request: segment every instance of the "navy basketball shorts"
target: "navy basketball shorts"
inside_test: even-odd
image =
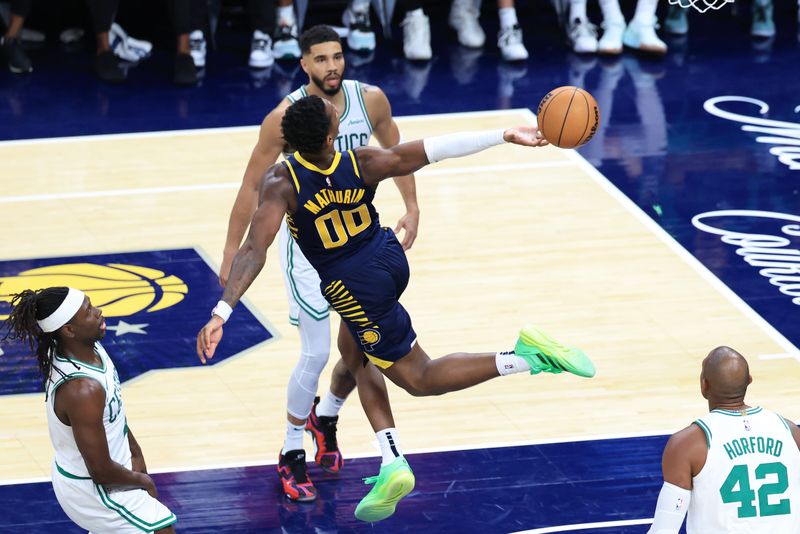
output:
[[[342,319],[370,361],[382,368],[388,368],[399,359],[409,353],[416,340],[409,314],[398,301],[407,286],[409,278],[409,267],[405,253],[392,231],[387,229],[385,241],[365,264],[354,266],[344,274],[333,279],[321,280],[322,294]]]

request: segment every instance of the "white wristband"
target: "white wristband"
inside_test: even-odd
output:
[[[227,303],[220,299],[217,304],[212,311],[212,316],[216,315],[223,319],[223,323],[227,322],[233,310]]]
[[[493,146],[505,143],[504,137],[505,129],[497,130],[464,132],[433,137],[423,139],[423,144],[429,163],[434,163],[449,158],[461,157],[479,152]]]

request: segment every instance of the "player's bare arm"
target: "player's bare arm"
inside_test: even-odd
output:
[[[152,497],[157,497],[155,484],[147,474],[133,471],[111,460],[105,430],[103,424],[103,414],[105,406],[105,391],[99,383],[91,379],[80,378],[67,382],[56,391],[55,408],[56,414],[63,423],[70,425],[77,445],[92,479],[98,485],[125,488],[144,488]]]
[[[230,308],[234,307],[265,265],[267,249],[272,243],[279,230],[281,222],[287,211],[293,211],[296,206],[296,197],[289,174],[283,164],[275,164],[263,175],[259,205],[252,218],[248,235],[233,260],[229,278],[222,299]],[[224,319],[215,313],[197,336],[197,353],[203,365],[213,357],[216,347],[222,339]]]
[[[505,142],[530,147],[539,147],[549,144],[539,133],[538,128],[531,126],[522,126],[499,131],[487,131],[467,132],[434,137],[404,143],[387,149],[374,147],[360,147],[355,150],[366,183],[374,187],[381,181],[394,176],[411,174],[432,162],[429,156],[434,153],[433,162],[449,158],[466,156]]]
[[[688,490],[692,490],[692,478],[698,474],[705,463],[707,452],[707,445],[705,436],[701,428],[693,424],[671,436],[665,448],[662,458],[662,469],[665,482]]]
[[[647,534],[677,534],[686,516],[691,498],[692,482],[693,477],[699,473],[705,463],[707,452],[707,445],[705,435],[697,425],[693,424],[670,437],[664,451],[662,459],[662,467],[664,483],[659,494],[652,526]]]
[[[244,176],[230,215],[222,264],[220,270],[220,282],[223,287],[226,285],[232,261],[240,245],[258,204],[258,195],[262,177],[267,169],[276,162],[284,147],[284,143],[280,128],[280,122],[286,109],[290,103],[285,99],[264,118],[260,127],[258,140],[252,152],[245,171]]]
[[[128,439],[132,457],[131,459],[132,467],[132,471],[147,474],[147,470],[145,461],[142,450],[129,426],[128,428]]]
[[[368,114],[373,123],[373,134],[383,148],[387,148],[397,145],[400,141],[400,133],[397,125],[393,118],[390,104],[384,92],[379,87],[361,83],[361,88]],[[401,243],[405,250],[410,249],[416,238],[418,230],[420,212],[417,200],[414,174],[402,176],[394,177],[394,182],[401,194],[406,210],[394,229],[395,233],[404,232]]]

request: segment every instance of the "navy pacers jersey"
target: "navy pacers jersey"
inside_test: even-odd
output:
[[[383,240],[383,233],[380,228],[378,215],[372,203],[375,191],[363,182],[355,153],[349,151],[336,153],[329,169],[321,169],[305,160],[297,151],[284,161],[290,173],[298,197],[297,210],[286,217],[289,230],[307,259],[323,278],[329,273],[342,271],[377,248]]]

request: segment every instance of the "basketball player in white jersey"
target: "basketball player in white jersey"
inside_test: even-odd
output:
[[[316,490],[307,475],[303,445],[303,430],[310,432],[316,449],[315,460],[327,472],[338,472],[344,463],[335,437],[338,413],[346,398],[355,387],[355,382],[343,361],[339,360],[332,373],[331,388],[321,400],[315,399],[319,378],[330,355],[329,305],[321,294],[319,277],[290,236],[284,219],[279,235],[281,265],[289,301],[290,323],[298,326],[301,338],[301,355],[290,379],[287,397],[287,432],[279,458],[278,469],[285,493],[291,500],[310,501],[316,497]],[[315,26],[302,33],[299,40],[302,53],[301,65],[310,82],[287,96],[263,119],[258,140],[247,166],[241,187],[231,213],[220,276],[221,285],[225,285],[233,260],[257,206],[261,177],[280,155],[288,151],[281,133],[281,120],[287,107],[300,98],[312,94],[330,101],[338,110],[340,117],[339,134],[335,141],[335,150],[343,151],[367,145],[373,135],[384,148],[399,144],[400,135],[385,94],[379,88],[343,78],[345,67],[341,43],[338,34],[329,26]],[[395,179],[407,211],[398,223],[395,232],[403,231],[402,246],[408,250],[416,238],[419,215],[413,174]],[[383,386],[383,377],[376,372],[376,378]]]
[[[28,290],[14,296],[11,302],[13,308],[4,325],[7,331],[3,339],[14,339],[27,343],[36,354],[44,380],[48,427],[55,454],[52,466],[52,483],[57,500],[68,517],[78,525],[94,534],[140,533],[145,532],[174,533],[175,515],[157,499],[156,487],[148,474],[141,449],[129,428],[120,393],[120,382],[113,363],[99,342],[105,334],[105,321],[99,308],[94,307],[84,292],[68,287],[52,287],[35,292]]]
[[[665,448],[662,462],[664,482],[656,507],[654,522],[649,534],[677,534],[688,511],[687,534],[800,534],[800,428],[777,414],[745,403],[746,389],[752,381],[746,360],[736,351],[728,347],[717,347],[703,361],[701,377],[701,392],[708,401],[710,412],[671,437]]]

